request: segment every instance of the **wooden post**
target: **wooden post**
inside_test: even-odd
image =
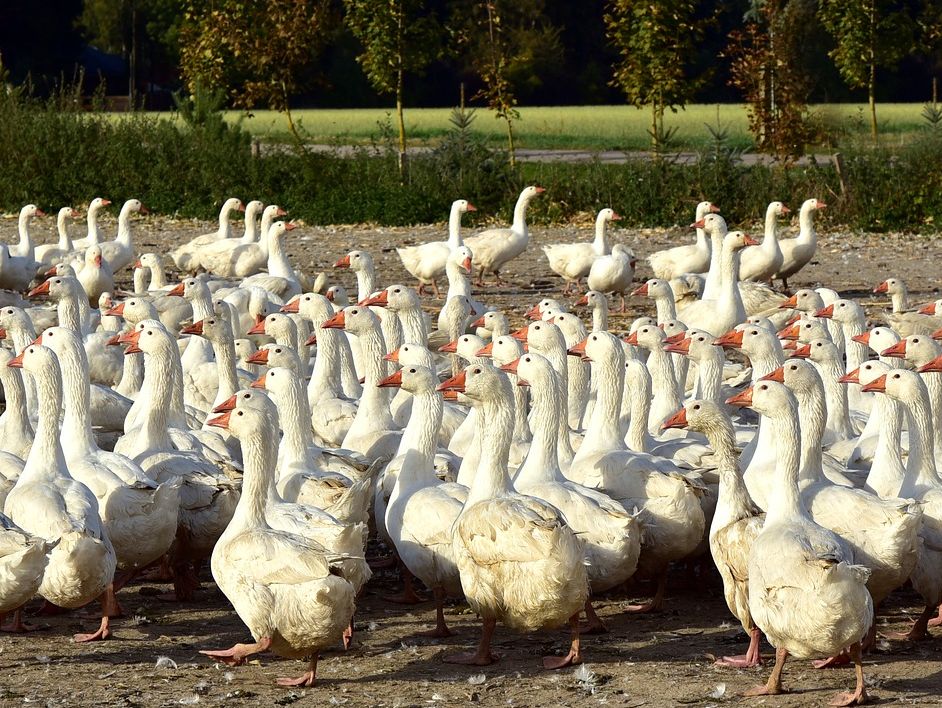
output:
[[[835,153],[832,158],[837,176],[838,176],[841,193],[842,198],[846,198],[848,194],[848,189],[845,176],[843,157],[841,153]]]

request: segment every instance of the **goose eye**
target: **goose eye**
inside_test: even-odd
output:
[[[912,343],[914,343],[914,344],[919,342],[919,340],[918,338],[914,338],[913,340],[912,338]]]
[[[243,396],[244,399],[248,399],[252,396],[251,395],[250,393],[247,393],[243,394]]]
[[[693,407],[694,410],[700,410],[701,406],[698,404]]]
[[[148,330],[147,333],[148,335],[152,335],[153,334],[152,330]]]
[[[764,385],[760,387],[760,390],[766,390],[768,386]]]
[[[416,373],[416,369],[413,368],[409,370],[409,373],[414,374]]]
[[[242,416],[243,414],[243,412],[239,411],[237,413],[238,416]]]
[[[892,377],[895,379],[899,379],[901,375],[897,374]]]
[[[479,368],[475,368],[473,371],[473,373],[477,374],[481,373],[481,369]]]

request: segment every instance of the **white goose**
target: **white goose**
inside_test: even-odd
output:
[[[62,406],[62,379],[58,359],[49,348],[33,344],[6,365],[21,368],[35,379],[40,409],[35,441],[19,479],[7,497],[4,510],[13,522],[26,531],[54,545],[38,593],[52,604],[71,609],[82,606],[102,595],[112,582],[116,566],[115,551],[100,518],[97,499],[89,489],[70,475],[59,440],[59,416]],[[104,606],[99,630],[92,635],[75,635],[76,641],[84,641],[97,635],[106,636],[109,632],[109,615],[115,608]]]
[[[764,238],[760,245],[751,247],[744,250],[741,255],[740,278],[744,280],[767,281],[771,284],[771,279],[781,268],[783,261],[782,251],[779,245],[777,229],[777,217],[785,215],[791,212],[782,202],[774,201],[767,206],[765,219]]]
[[[679,246],[659,251],[651,255],[648,259],[656,278],[668,281],[687,273],[703,273],[709,270],[712,250],[711,243],[707,237],[706,231],[701,227],[696,227],[697,240],[694,244]],[[694,223],[700,222],[709,213],[718,213],[719,209],[709,201],[704,201],[697,204]]]
[[[515,205],[512,227],[508,228],[489,229],[466,239],[465,243],[472,251],[479,270],[477,285],[484,286],[484,273],[494,273],[496,285],[502,283],[499,271],[506,263],[522,254],[529,242],[529,234],[526,221],[526,212],[531,200],[545,191],[541,186],[528,186],[521,193]]]
[[[498,620],[516,631],[528,632],[569,622],[572,633],[571,649],[564,658],[544,657],[544,668],[559,668],[581,662],[578,615],[588,597],[584,545],[555,508],[539,499],[514,493],[508,474],[507,462],[510,445],[512,395],[508,378],[491,365],[473,365],[439,386],[441,390],[456,390],[464,393],[482,411],[477,423],[487,444],[482,445],[482,457],[464,507],[453,528],[453,547],[463,590],[469,604],[483,619],[483,633],[476,653],[445,657],[451,663],[487,665],[496,660],[489,647]]]
[[[625,296],[631,289],[637,261],[631,249],[622,244],[614,244],[610,254],[596,258],[591,265],[587,278],[587,285],[590,290],[605,293],[612,293],[621,295],[621,307],[620,312],[625,312]]]
[[[254,231],[254,219],[257,214],[257,206],[251,213],[239,198],[229,198],[223,204],[220,210],[218,220],[218,229],[214,232],[196,237],[172,251],[170,256],[179,270],[186,272],[195,272],[200,266],[199,256],[201,248],[207,245],[223,239],[229,239],[233,237],[231,222],[231,211],[246,212],[246,222],[247,228],[251,216]],[[251,205],[260,203],[252,202]]]
[[[814,226],[814,215],[817,210],[824,209],[827,205],[822,201],[812,198],[803,202],[799,214],[799,235],[793,239],[780,239],[779,244],[783,258],[782,265],[775,277],[781,279],[785,290],[788,290],[787,279],[797,273],[813,259],[817,246],[817,233]]]
[[[102,241],[100,228],[98,224],[98,215],[101,209],[111,205],[112,201],[99,197],[95,197],[89,204],[86,215],[87,229],[85,238],[77,239],[73,240],[73,246],[77,249],[86,249],[92,245],[99,245]]]
[[[459,199],[452,202],[449,219],[448,240],[443,242],[434,242],[395,249],[404,267],[419,283],[418,294],[423,295],[428,285],[433,285],[435,297],[440,296],[437,281],[445,272],[446,264],[449,257],[459,247],[463,245],[461,234],[461,217],[464,213],[476,211],[476,207],[466,200]]]
[[[595,239],[590,243],[577,243],[546,245],[542,248],[549,262],[550,269],[562,277],[566,283],[563,293],[568,294],[579,287],[579,281],[588,274],[596,257],[607,255],[611,248],[607,235],[607,226],[609,222],[616,221],[621,218],[610,208],[604,208],[598,213],[595,225]]]
[[[353,616],[355,591],[351,583],[341,576],[320,544],[301,536],[273,529],[266,519],[266,509],[274,466],[275,444],[268,433],[274,426],[263,411],[239,408],[211,420],[213,425],[229,430],[241,440],[246,465],[242,496],[231,521],[213,549],[211,565],[214,579],[248,627],[255,640],[254,644],[237,644],[227,650],[201,652],[231,665],[243,664],[248,655],[267,650],[286,657],[310,660],[309,670],[298,679],[279,679],[278,684],[288,686],[310,686],[314,684],[318,653],[340,639]]]
[[[764,527],[753,544],[749,562],[749,608],[755,622],[776,649],[776,664],[766,685],[748,691],[746,696],[782,693],[781,674],[788,654],[803,658],[819,655],[833,656],[849,645],[856,668],[857,682],[854,693],[840,695],[832,705],[851,705],[866,701],[860,643],[872,625],[873,605],[866,586],[870,571],[854,563],[852,551],[839,536],[812,521],[801,499],[798,483],[799,463],[798,453],[799,439],[797,402],[783,385],[770,381],[763,381],[727,401],[732,405],[749,406],[771,419],[779,433],[776,439],[778,493],[771,497]]]
[[[124,202],[118,218],[118,232],[116,240],[100,243],[102,255],[113,271],[117,272],[132,264],[135,259],[135,253],[132,241],[131,224],[131,214],[138,213],[144,215],[149,213],[148,209],[137,199],[131,199]]]
[[[50,267],[56,263],[63,260],[73,252],[74,245],[69,232],[69,221],[80,217],[80,212],[71,207],[62,207],[57,213],[57,224],[58,242],[53,244],[43,244],[35,246],[35,260],[46,267]]]

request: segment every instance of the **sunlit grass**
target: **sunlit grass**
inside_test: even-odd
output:
[[[650,111],[627,106],[569,106],[565,107],[522,107],[521,116],[515,127],[518,147],[537,149],[644,150],[650,147],[649,125]],[[308,141],[332,144],[367,144],[382,137],[384,124],[392,131],[392,109],[300,109],[291,114]],[[738,104],[698,104],[665,116],[665,128],[676,129],[673,148],[693,150],[705,148],[713,142],[708,126],[725,130],[731,146],[747,149],[753,145],[745,108]],[[841,135],[844,140],[855,135],[865,139],[869,133],[869,118],[866,104],[822,104],[811,108],[828,132]],[[904,142],[913,132],[926,124],[921,116],[922,104],[878,104],[878,117],[884,142]],[[450,127],[448,108],[424,108],[406,110],[407,134],[411,145],[434,145]],[[238,111],[226,111],[227,120],[240,123],[260,139],[268,141],[288,140],[290,136],[285,115],[274,111],[259,110],[247,115]],[[473,129],[486,137],[493,146],[502,146],[506,139],[506,126],[485,109],[477,109]]]

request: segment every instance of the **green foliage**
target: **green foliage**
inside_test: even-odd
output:
[[[199,0],[186,0],[181,37],[181,71],[188,89],[193,92],[198,81],[208,88],[221,88],[227,92],[235,106],[248,109],[260,104],[281,111],[288,110],[290,96],[312,81],[311,71],[317,54],[320,50],[332,25],[332,16],[329,0],[220,0],[210,3]]]
[[[650,105],[652,112],[652,125],[648,132],[656,154],[664,149],[664,141],[671,137],[663,125],[663,116],[666,109],[674,111],[692,99],[699,82],[688,75],[706,23],[694,21],[698,3],[694,0],[668,0],[653,3],[645,0],[611,0],[604,18],[608,38],[619,52],[620,59],[614,66],[613,84],[621,89],[630,103],[638,107]]]
[[[894,67],[908,52],[914,41],[914,23],[907,13],[897,3],[884,0],[821,0],[819,14],[823,25],[834,38],[836,45],[829,53],[846,83],[852,88],[867,88],[871,109],[871,129],[873,137],[877,136],[877,124],[875,104],[876,74],[877,67]]]

